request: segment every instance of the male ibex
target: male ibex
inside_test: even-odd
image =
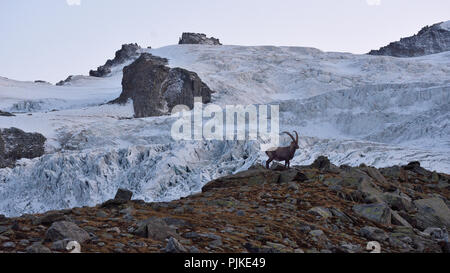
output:
[[[295,130],[294,132],[296,136],[295,140],[291,133],[286,132],[282,132],[287,134],[291,137],[292,141],[289,147],[279,147],[275,149],[270,151],[266,151],[266,155],[267,154],[269,158],[266,163],[266,168],[269,168],[269,164],[274,160],[279,161],[285,161],[285,167],[289,168],[290,166],[290,161],[294,156],[295,153],[298,148],[299,150],[298,141],[298,134]]]

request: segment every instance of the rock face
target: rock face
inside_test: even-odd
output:
[[[450,21],[438,23],[431,26],[427,26],[423,28],[414,36],[403,38],[399,41],[390,43],[390,44],[377,50],[372,50],[367,54],[374,55],[387,55],[397,57],[411,57],[420,56],[448,51],[450,50]]]
[[[202,33],[183,33],[182,36],[179,41],[179,44],[196,44],[215,45],[222,45],[219,40],[213,37],[209,38],[204,34]]]
[[[19,129],[15,128],[11,128],[7,129],[0,129],[0,168],[11,167],[15,166],[15,161],[22,158],[29,158],[29,159],[42,156],[45,151],[44,145],[46,138],[42,135],[38,133],[27,133]]]
[[[141,117],[158,116],[168,113],[175,106],[182,103],[192,109],[194,102],[194,97],[202,97],[202,102],[207,103],[211,101],[211,91],[207,85],[203,83],[196,73],[180,68],[170,68],[166,66],[167,59],[157,57],[147,53],[143,53],[137,60],[130,65],[124,68],[122,83],[123,90],[119,98],[110,103],[125,103],[128,99],[132,99],[135,113],[135,117]]]
[[[109,59],[105,64],[105,65],[98,67],[97,70],[91,70],[89,73],[90,76],[97,77],[104,77],[111,73],[111,68],[114,66],[122,64],[130,60],[136,59],[139,57],[140,53],[141,47],[135,43],[136,44],[126,44],[122,45],[121,49],[117,51],[116,51],[114,60]]]

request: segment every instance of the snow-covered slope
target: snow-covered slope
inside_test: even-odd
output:
[[[300,132],[300,148],[294,159],[294,164],[309,164],[319,155],[327,155],[333,163],[355,165],[363,163],[379,167],[419,160],[424,167],[449,173],[450,127],[450,52],[405,59],[382,56],[356,55],[344,53],[326,53],[312,48],[263,46],[255,47],[231,46],[178,45],[146,50],[153,54],[168,58],[170,67],[177,66],[194,71],[215,91],[213,102],[220,105],[239,104],[275,103],[280,105],[281,130],[296,130]],[[15,169],[0,169],[0,213],[10,215],[96,204],[111,198],[119,186],[133,190],[136,198],[152,201],[171,200],[198,191],[204,183],[214,178],[247,168],[266,159],[257,141],[191,141],[175,142],[169,134],[174,118],[169,116],[133,119],[132,105],[99,105],[120,95],[121,67],[117,67],[109,78],[96,78],[81,76],[75,77],[69,86],[58,87],[40,84],[20,82],[0,78],[0,110],[19,112],[15,117],[0,117],[0,127],[17,127],[26,131],[40,132],[48,138],[46,150],[47,154],[40,158],[20,161]],[[284,145],[289,140],[283,136]]]
[[[63,87],[40,83],[28,82],[22,82],[0,77],[0,109],[10,112],[37,112],[68,109],[75,109],[86,106],[92,106],[107,102],[117,97],[121,91],[121,73],[117,73],[108,78],[99,78],[83,76],[75,76],[70,86]]]

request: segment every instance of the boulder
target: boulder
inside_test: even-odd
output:
[[[38,133],[27,133],[19,129],[15,128],[10,128],[8,129],[0,129],[0,168],[10,167],[14,167],[16,160],[23,158],[27,158],[30,159],[42,156],[45,151],[44,143],[45,145],[46,138],[42,135]]]
[[[411,171],[424,176],[432,176],[432,172],[429,171],[421,167],[420,162],[416,161],[413,161],[402,167],[405,170]]]
[[[219,40],[213,37],[209,38],[205,34],[201,33],[189,33],[185,32],[179,40],[179,44],[196,44],[215,45],[222,45]]]
[[[118,200],[126,202],[131,200],[133,193],[131,191],[124,189],[118,189],[114,198],[116,200]]]
[[[401,210],[408,212],[411,212],[415,210],[415,207],[411,199],[406,195],[402,193],[399,194],[395,193],[391,193],[387,192],[389,193],[384,193],[382,197],[383,201],[388,204],[391,208],[398,211]]]
[[[29,253],[52,253],[52,251],[50,249],[38,242],[37,242],[26,248],[26,252]]]
[[[166,246],[162,251],[168,253],[185,253],[189,252],[182,244],[178,242],[178,240],[172,237],[170,237]]]
[[[371,167],[369,166],[362,169],[373,179],[381,183],[387,183],[387,182],[386,178],[382,175],[378,169],[373,167]]]
[[[91,238],[90,237],[89,233],[75,224],[71,222],[64,221],[60,221],[52,224],[45,234],[45,241],[49,241],[54,242],[61,240],[68,239],[76,241],[79,243],[82,243]]]
[[[309,210],[308,209],[308,213],[313,215],[318,216],[322,218],[328,218],[333,216],[332,212],[328,209],[323,207],[314,207]]]
[[[51,246],[51,250],[56,251],[67,251],[67,247],[68,243],[72,240],[68,239],[63,239],[65,240],[60,240],[53,242]]]
[[[284,169],[280,174],[279,183],[288,183],[294,181],[299,182],[303,182],[307,180],[309,180],[308,179],[305,174],[297,170],[293,169]]]
[[[418,211],[414,218],[416,221],[417,228],[424,230],[429,227],[436,227],[450,229],[450,210],[443,200],[439,198],[431,198],[427,199],[421,199],[414,201],[414,203],[418,209]]]
[[[311,165],[312,168],[315,168],[320,170],[321,171],[328,171],[330,168],[331,164],[328,158],[324,156],[319,156]]]
[[[389,207],[385,204],[383,203],[376,203],[372,204],[358,204],[354,206],[353,207],[353,211],[357,214],[367,219],[383,224],[390,224],[391,222],[391,211]]]
[[[144,52],[136,61],[123,69],[124,73],[122,81],[122,94],[110,103],[125,103],[132,98],[135,115],[138,118],[142,117],[157,116],[169,113],[175,105],[183,104],[192,109],[194,105],[194,97],[202,97],[202,103],[209,103],[211,99],[212,90],[202,81],[196,73],[180,68],[170,68],[166,66],[167,60]]]
[[[361,228],[359,232],[360,235],[370,240],[379,241],[377,242],[382,242],[388,239],[389,237],[387,233],[381,229],[380,229],[376,227],[366,226],[362,228]]]
[[[135,231],[134,232],[137,236],[144,237],[159,241],[162,241],[170,237],[179,238],[178,234],[176,233],[176,229],[173,227],[168,225],[163,219],[156,217],[151,217],[147,219],[139,222]]]
[[[101,207],[113,207],[125,204],[129,201],[131,200],[133,194],[131,191],[124,189],[118,189],[114,198],[114,199],[107,200],[107,201],[101,204]]]

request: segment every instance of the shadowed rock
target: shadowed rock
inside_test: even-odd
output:
[[[133,194],[131,191],[124,189],[118,189],[114,198],[115,199],[112,199],[108,200],[101,205],[101,207],[112,207],[121,205],[126,203],[131,200]]]
[[[116,200],[124,201],[126,202],[131,200],[133,193],[131,191],[124,189],[119,189],[116,194],[114,198]]]
[[[29,253],[51,253],[51,250],[45,246],[40,243],[34,243],[34,244],[26,248],[26,252]]]
[[[7,112],[1,111],[0,109],[0,116],[10,117],[15,116],[14,114]]]
[[[19,129],[15,128],[10,128],[8,129],[0,129],[0,168],[10,167],[14,167],[16,160],[23,158],[31,159],[37,157],[39,157],[43,155],[45,151],[44,144],[46,140],[44,136],[38,133],[27,133]]]

